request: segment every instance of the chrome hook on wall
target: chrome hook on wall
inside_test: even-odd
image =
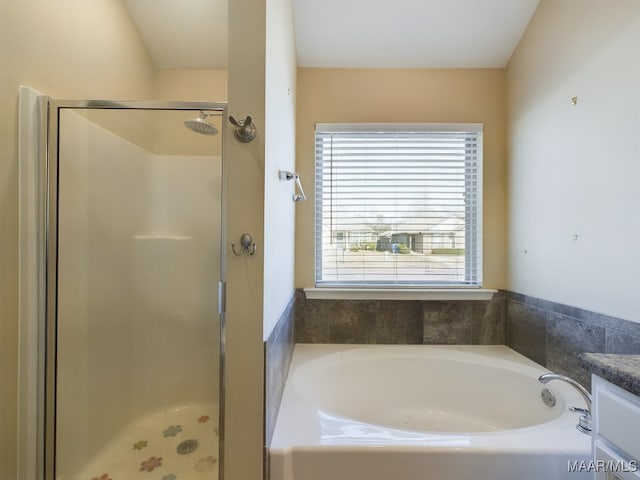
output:
[[[256,245],[253,241],[251,235],[248,233],[243,233],[240,238],[240,245],[241,247],[239,251],[236,251],[236,243],[232,244],[231,248],[234,255],[239,256],[245,254],[243,253],[247,253],[250,255],[254,255],[256,251]]]
[[[247,116],[244,120],[237,121],[233,116],[229,116],[229,121],[234,127],[234,133],[237,140],[243,143],[251,142],[255,137],[257,133],[257,129],[255,125],[252,120],[251,116]]]

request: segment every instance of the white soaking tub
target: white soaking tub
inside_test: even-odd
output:
[[[584,400],[571,386],[558,381],[543,385],[537,379],[546,369],[504,346],[370,346],[297,344],[295,349],[270,449],[270,480],[587,480],[591,474],[570,472],[569,463],[590,459],[590,437],[575,430],[578,414],[568,411],[570,405],[584,407]],[[555,406],[547,406],[540,396],[548,388],[555,396]]]

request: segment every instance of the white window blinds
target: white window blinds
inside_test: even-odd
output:
[[[482,124],[316,124],[316,286],[392,286],[405,287],[446,286],[481,286],[481,272]]]

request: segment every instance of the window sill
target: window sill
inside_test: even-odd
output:
[[[498,290],[492,289],[466,288],[399,289],[363,288],[330,288],[323,287],[319,288],[304,288],[306,299],[329,299],[360,300],[479,300],[490,300]]]

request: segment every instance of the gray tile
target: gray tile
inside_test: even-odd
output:
[[[585,352],[603,352],[605,345],[605,331],[603,327],[586,323],[570,317],[550,312],[547,322],[547,368],[555,372],[570,376],[587,387],[590,387],[590,373],[580,365],[579,354]]]
[[[295,340],[300,343],[368,343],[413,344],[422,342],[422,312],[420,302],[414,301],[337,300],[308,300],[301,291],[296,297],[295,314]]]
[[[547,348],[546,327],[546,317],[545,312],[541,310],[510,299],[507,304],[506,342],[508,346],[536,362],[542,365],[546,365],[546,352]]]
[[[606,328],[616,330],[627,335],[640,339],[640,322],[636,322],[613,317],[609,317],[605,325]]]
[[[301,288],[295,296],[295,341],[312,343],[465,344],[506,344],[517,351],[554,371],[568,375],[588,386],[590,382],[589,373],[579,366],[578,354],[588,351],[596,352],[640,354],[640,324],[590,311],[513,292],[500,291],[489,301],[375,301],[307,300]],[[285,370],[281,365],[286,362],[286,354],[280,352],[270,360],[274,383],[285,382],[279,375]],[[294,333],[292,329],[280,331],[271,348],[281,352],[286,352],[285,344],[292,343],[289,339]]]
[[[377,318],[376,313],[378,305],[378,301],[360,300],[339,300],[333,302],[330,311],[328,320],[329,332],[329,343],[355,343],[372,344],[376,343],[377,336],[377,332],[381,325],[381,320]]]
[[[472,302],[468,301],[429,301],[423,303],[423,344],[472,344],[472,325],[473,309]]]
[[[572,316],[578,320],[588,324],[604,328],[618,328],[620,324],[620,319],[596,312],[586,310],[578,308],[575,308]]]
[[[478,345],[504,345],[506,342],[506,295],[502,292],[497,292],[490,301],[477,301],[473,303],[472,332],[472,343]]]
[[[640,335],[636,336],[623,331],[610,328],[605,329],[605,346],[604,353],[627,354],[640,355]]]
[[[525,295],[516,292],[506,291],[507,301],[511,300],[516,301],[520,303],[525,303],[525,299],[526,299]]]
[[[422,343],[422,306],[420,301],[379,301],[376,313],[377,321],[376,343],[381,344],[418,344]]]
[[[272,437],[291,360],[294,346],[294,327],[293,323],[294,305],[293,296],[277,323],[272,333],[264,344],[265,382],[265,438],[268,446]]]
[[[307,300],[303,291],[299,290],[296,294],[296,298],[294,311],[295,333],[295,341],[298,343],[329,343],[329,319],[334,308],[328,300]]]

